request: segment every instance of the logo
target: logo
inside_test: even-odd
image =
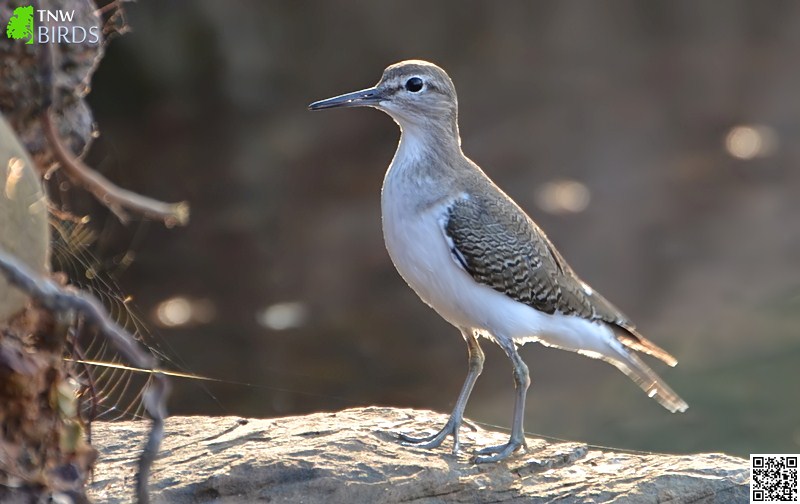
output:
[[[13,14],[8,23],[6,32],[9,39],[21,40],[26,39],[26,44],[34,44],[34,10],[32,6],[22,6],[14,9]]]
[[[34,7],[29,5],[15,8],[6,28],[6,34],[9,39],[18,40],[25,40],[25,44],[43,43],[62,44],[78,44],[86,42],[90,44],[98,44],[101,40],[99,26],[93,26],[86,28],[77,24],[73,21],[75,17],[75,11],[56,10],[52,11],[42,9],[34,11]]]

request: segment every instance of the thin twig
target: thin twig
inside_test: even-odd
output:
[[[147,217],[161,220],[169,227],[176,225],[187,225],[189,218],[189,206],[187,202],[171,203],[165,203],[116,186],[109,180],[92,169],[69,152],[61,140],[54,124],[51,112],[48,108],[42,115],[42,124],[45,135],[52,149],[54,155],[64,171],[74,182],[80,185],[95,196],[99,201],[113,212],[121,222],[126,223],[130,220],[126,210],[133,211]]]
[[[80,317],[87,328],[92,328],[112,342],[123,357],[138,367],[154,370],[156,366],[156,359],[141,349],[131,334],[111,319],[104,307],[95,297],[71,287],[60,286],[56,282],[33,271],[15,257],[0,249],[0,270],[8,281],[31,297],[35,303],[51,312],[70,318]],[[160,444],[163,438],[164,420],[167,416],[166,407],[166,400],[169,390],[169,383],[167,377],[155,371],[143,401],[145,409],[152,419],[152,424],[145,447],[139,459],[139,472],[137,476],[136,494],[137,502],[141,504],[149,504],[148,485],[150,468],[157,455]]]
[[[153,378],[144,394],[143,403],[152,420],[151,428],[147,441],[139,459],[136,480],[136,493],[139,504],[149,504],[149,495],[148,490],[151,467],[157,456],[164,433],[164,420],[167,416],[166,405],[166,398],[170,390],[170,384],[167,377],[159,372],[153,373]]]
[[[55,56],[49,44],[42,44],[39,58],[42,64],[43,104],[41,120],[43,130],[54,156],[70,179],[94,195],[101,203],[112,211],[122,223],[127,223],[129,219],[126,209],[150,218],[162,220],[166,226],[187,225],[189,218],[189,204],[185,201],[177,203],[165,203],[119,187],[81,161],[64,145],[53,118],[53,111],[57,98],[53,73]]]

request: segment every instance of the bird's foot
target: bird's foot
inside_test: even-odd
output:
[[[507,444],[487,447],[477,451],[477,455],[475,459],[475,463],[488,463],[501,461],[509,456],[518,450],[527,448],[526,444],[524,440],[517,440],[512,437]]]
[[[459,435],[459,429],[462,423],[461,419],[455,419],[451,417],[442,429],[437,432],[427,436],[417,437],[402,433],[397,434],[404,446],[414,447],[428,449],[439,447],[443,442],[447,436],[452,435],[454,440],[452,453],[456,453],[460,450]]]

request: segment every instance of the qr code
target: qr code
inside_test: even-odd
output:
[[[751,455],[750,459],[751,465],[751,488],[750,503],[771,503],[798,502],[798,459],[800,455]]]

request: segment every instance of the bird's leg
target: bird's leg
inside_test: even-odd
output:
[[[482,371],[485,358],[484,354],[472,330],[462,329],[462,333],[468,345],[469,359],[469,370],[454,408],[447,422],[441,430],[428,436],[414,437],[402,433],[398,435],[405,445],[423,448],[434,448],[440,446],[448,435],[452,435],[454,440],[453,445],[453,453],[457,453],[459,449],[459,432],[463,419],[463,414],[474,385]]]
[[[502,345],[512,363],[516,394],[515,400],[511,435],[509,440],[506,444],[484,448],[477,452],[479,456],[475,458],[476,463],[496,462],[504,459],[519,449],[526,447],[523,425],[526,396],[530,383],[528,367],[520,357],[512,341],[507,345]]]

